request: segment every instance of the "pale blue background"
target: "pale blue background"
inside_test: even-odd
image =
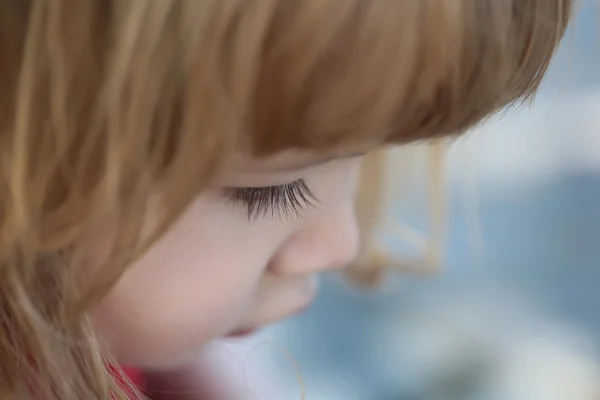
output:
[[[529,308],[536,309],[531,314],[563,323],[584,336],[592,338],[589,350],[600,344],[600,302],[600,164],[594,162],[594,151],[600,156],[600,147],[590,148],[600,142],[600,107],[600,13],[590,0],[582,5],[581,12],[556,60],[533,110],[522,110],[507,117],[489,130],[491,139],[480,143],[480,164],[474,159],[473,165],[480,170],[477,181],[484,250],[480,258],[475,257],[466,216],[460,171],[452,176],[451,231],[447,247],[447,273],[439,278],[419,281],[401,277],[395,285],[378,293],[355,293],[331,279],[326,279],[315,307],[308,314],[274,328],[260,337],[274,339],[292,353],[302,370],[308,390],[308,399],[335,400],[422,400],[436,397],[431,394],[431,369],[415,362],[410,343],[403,350],[402,333],[422,307],[442,308],[445,302],[464,296],[464,304],[488,303],[500,307]],[[498,324],[502,341],[511,341],[512,324],[520,324],[504,316],[483,312],[479,318],[482,324]],[[397,321],[398,339],[383,334],[390,321]],[[500,162],[516,155],[518,159],[512,168],[503,168]],[[391,362],[382,351],[387,345],[397,350]],[[475,400],[492,399],[494,393],[472,395]],[[289,399],[299,398],[296,391],[290,390]],[[586,356],[596,357],[591,349]],[[440,327],[439,336],[444,337],[444,331]],[[547,400],[534,398],[517,400]]]

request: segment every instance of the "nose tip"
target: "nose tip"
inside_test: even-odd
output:
[[[276,274],[288,276],[310,274],[342,269],[348,265],[356,258],[358,251],[359,234],[353,211],[351,207],[347,210],[342,210],[337,217],[320,221],[310,229],[300,232],[285,243],[278,253],[271,262],[270,269]]]
[[[327,255],[323,257],[326,261],[324,262],[322,267],[323,271],[330,270],[337,270],[345,268],[353,261],[354,261],[358,254],[358,234],[356,229],[353,229],[339,236],[339,243],[332,243],[331,247],[327,251]]]
[[[343,269],[355,259],[357,251],[354,248],[354,243],[349,245],[324,247],[319,249],[315,248],[311,249],[301,250],[300,247],[293,249],[287,249],[284,253],[280,253],[277,257],[273,259],[269,267],[271,271],[283,276],[293,276],[319,273]]]

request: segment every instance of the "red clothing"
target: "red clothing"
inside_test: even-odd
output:
[[[126,378],[138,388],[138,389],[143,391],[145,384],[142,372],[138,369],[130,367],[115,367],[109,366],[109,370],[112,371],[115,378],[123,383],[124,378]],[[132,395],[133,399],[133,393],[129,393]]]
[[[135,384],[138,388],[142,388],[144,383],[143,380],[143,376],[140,370],[134,368],[128,367],[123,367],[122,369],[125,374],[133,384]]]

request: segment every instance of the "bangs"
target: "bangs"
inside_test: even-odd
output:
[[[189,0],[137,1],[57,0],[53,2],[16,2],[0,11],[0,88],[0,132],[2,157],[17,167],[4,169],[11,206],[1,212],[23,229],[23,242],[33,242],[27,230],[44,232],[43,237],[62,238],[53,242],[51,248],[63,247],[87,227],[64,221],[102,221],[117,210],[123,225],[138,226],[140,221],[124,221],[127,215],[137,218],[159,181],[169,210],[168,221],[201,190],[212,183],[233,151],[265,155],[291,149],[325,152],[349,148],[366,149],[391,143],[406,143],[457,134],[510,103],[527,99],[535,92],[570,18],[573,0]]]
[[[242,136],[243,143],[260,156],[291,148],[325,151],[332,148],[375,146],[387,143],[406,143],[461,133],[490,114],[516,101],[525,101],[535,92],[564,31],[571,12],[572,2],[564,0],[376,0],[321,0],[317,1],[275,1],[271,14],[259,16],[258,9],[268,2],[255,2],[255,9],[239,15],[238,23],[228,42],[225,82],[228,94],[248,93],[247,107],[238,111],[251,135]],[[250,30],[244,24],[260,22],[265,28]]]

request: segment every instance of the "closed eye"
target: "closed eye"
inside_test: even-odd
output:
[[[291,219],[302,217],[302,212],[308,208],[313,207],[318,201],[311,191],[304,180],[301,179],[284,185],[252,188],[225,188],[225,195],[231,203],[242,207],[247,210],[249,220],[255,221],[259,218],[268,216],[283,217]]]

